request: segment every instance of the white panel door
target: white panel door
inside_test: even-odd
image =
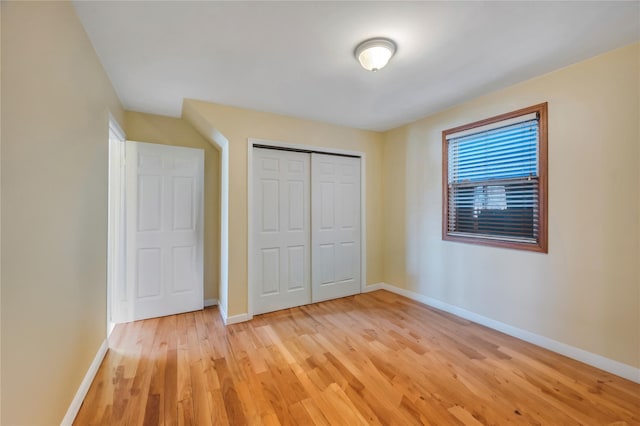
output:
[[[312,153],[312,160],[312,236],[312,301],[316,302],[361,293],[360,241],[361,236],[360,215],[360,159],[356,158]]]
[[[204,150],[128,141],[126,145],[127,239],[127,288],[131,299],[129,320],[137,320],[203,309],[203,274]]]
[[[307,304],[311,302],[310,283],[310,195],[309,172],[310,155],[305,153],[258,148],[253,149],[253,221],[252,225],[253,241],[252,265],[253,313],[258,314]]]

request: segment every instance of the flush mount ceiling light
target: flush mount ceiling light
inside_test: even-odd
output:
[[[375,72],[386,66],[389,61],[396,51],[396,45],[392,40],[384,38],[375,38],[366,40],[358,45],[355,50],[355,56],[364,69]]]

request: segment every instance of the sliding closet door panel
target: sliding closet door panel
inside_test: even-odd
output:
[[[360,216],[360,158],[355,158],[312,153],[311,163],[312,177],[312,237],[312,301],[316,302],[360,293],[361,284],[360,269],[360,241],[361,237]]]
[[[253,291],[254,314],[258,314],[310,303],[311,299],[310,276],[310,157],[308,153],[294,152],[255,148],[253,154],[253,255],[253,275],[252,279]]]

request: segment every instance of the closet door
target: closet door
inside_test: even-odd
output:
[[[252,282],[254,293],[254,314],[258,314],[308,304],[311,300],[310,275],[310,155],[305,153],[254,148],[253,155],[253,243]]]
[[[312,181],[312,231],[311,235],[312,245],[312,301],[316,302],[361,293],[361,276],[360,241],[361,237],[360,210],[360,159],[356,158],[312,153],[311,157]]]

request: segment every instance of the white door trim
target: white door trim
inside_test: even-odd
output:
[[[247,149],[247,225],[248,229],[247,240],[247,262],[248,306],[247,321],[253,317],[254,309],[253,305],[254,295],[252,278],[253,274],[252,255],[254,246],[253,241],[253,211],[252,207],[253,199],[253,149],[255,145],[266,147],[281,148],[291,149],[301,151],[309,151],[327,154],[345,155],[359,157],[361,160],[361,206],[360,210],[361,214],[361,237],[360,241],[361,269],[361,292],[365,291],[367,281],[366,276],[366,268],[367,264],[366,251],[366,158],[365,152],[346,150],[335,148],[321,147],[283,142],[264,139],[248,138]]]
[[[109,336],[116,323],[124,321],[124,315],[119,313],[126,310],[126,295],[122,295],[125,284],[125,226],[124,222],[125,216],[125,184],[124,165],[125,145],[126,135],[113,115],[109,114],[109,134],[108,147],[109,151],[108,174],[108,224],[107,231],[108,235],[107,250],[107,336]]]

